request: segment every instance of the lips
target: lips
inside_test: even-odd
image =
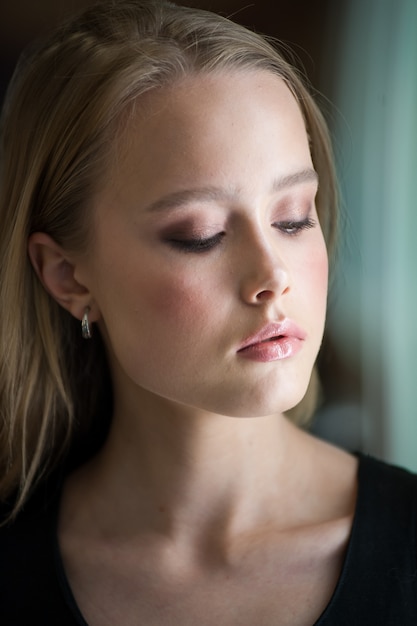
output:
[[[276,323],[268,323],[257,332],[244,340],[237,350],[238,354],[244,357],[257,361],[265,362],[283,359],[293,356],[301,349],[302,343],[306,337],[306,333],[291,320],[286,319],[282,322]]]

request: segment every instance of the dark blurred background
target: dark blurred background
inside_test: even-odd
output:
[[[312,83],[333,135],[343,199],[343,212],[338,262],[329,299],[328,327],[319,362],[323,388],[323,400],[312,428],[316,433],[349,449],[363,450],[417,470],[417,417],[414,406],[417,398],[417,341],[414,329],[417,318],[417,288],[414,276],[417,265],[417,203],[414,182],[417,172],[417,2],[410,0],[259,0],[251,3],[244,0],[196,0],[182,3],[221,13],[254,30],[277,38],[288,46],[295,61]],[[30,41],[46,32],[55,24],[91,2],[87,0],[3,0],[0,9],[0,103],[20,52]]]
[[[181,3],[186,5],[211,10],[229,17],[252,29],[275,36],[285,42],[289,43],[304,66],[307,73],[314,83],[318,82],[324,41],[326,34],[326,20],[330,0],[288,0],[284,1],[258,0],[252,3],[241,0],[198,0]],[[83,7],[93,4],[93,0],[15,0],[2,0],[0,11],[1,88],[2,92],[13,68],[17,57],[23,47],[34,38],[46,32],[55,24]]]

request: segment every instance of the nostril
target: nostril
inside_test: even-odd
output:
[[[268,290],[267,289],[260,291],[256,296],[257,301],[263,301],[272,299],[274,297],[274,293],[272,290]]]

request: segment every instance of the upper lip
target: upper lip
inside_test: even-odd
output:
[[[238,351],[242,350],[251,346],[274,338],[277,339],[281,337],[292,337],[300,340],[304,340],[307,334],[296,324],[291,320],[286,318],[281,322],[273,322],[267,323],[259,330],[244,340],[239,346]]]

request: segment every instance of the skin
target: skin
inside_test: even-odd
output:
[[[147,623],[210,624],[217,613],[221,624],[312,624],[326,605],[337,581],[352,521],[356,488],[356,461],[347,454],[314,439],[289,424],[283,413],[303,398],[320,344],[324,325],[327,288],[327,254],[314,203],[317,187],[303,120],[293,96],[279,78],[261,71],[190,77],[180,83],[147,95],[139,104],[92,206],[93,238],[87,254],[69,254],[40,232],[32,236],[28,250],[38,274],[51,294],[79,320],[88,305],[91,320],[97,322],[107,347],[114,385],[115,413],[109,438],[100,454],[68,479],[62,499],[59,534],[64,563],[75,596],[90,624],[137,623],[138,616]],[[244,340],[269,322],[288,318],[304,331],[301,349],[289,358],[263,362],[243,358],[238,351]],[[211,195],[173,204],[172,193],[215,187]],[[184,249],[184,240],[209,239],[221,234],[215,245],[200,251]],[[288,228],[288,223],[307,223],[309,228]]]
[[[271,192],[274,180],[313,168],[301,114],[286,86],[268,76],[251,79],[253,94],[246,96],[247,79],[223,77],[189,80],[166,93],[152,94],[134,124],[134,129],[118,163],[95,202],[94,243],[76,274],[77,281],[90,287],[101,328],[112,354],[112,366],[122,398],[136,393],[138,387],[183,404],[223,415],[252,416],[282,412],[297,403],[304,393],[321,340],[324,322],[327,286],[327,256],[313,201],[317,187],[315,180],[286,187],[276,193]],[[286,317],[294,319],[308,335],[299,358],[260,366],[235,357],[239,344],[269,321],[280,321]],[[172,209],[149,211],[151,204],[178,190],[217,187],[225,198],[195,202]],[[220,245],[203,253],[185,253],[169,244],[171,238],[209,237],[223,231],[227,233]],[[277,221],[306,219],[313,219],[316,226],[293,237],[270,225]],[[204,358],[204,377],[200,371]]]

